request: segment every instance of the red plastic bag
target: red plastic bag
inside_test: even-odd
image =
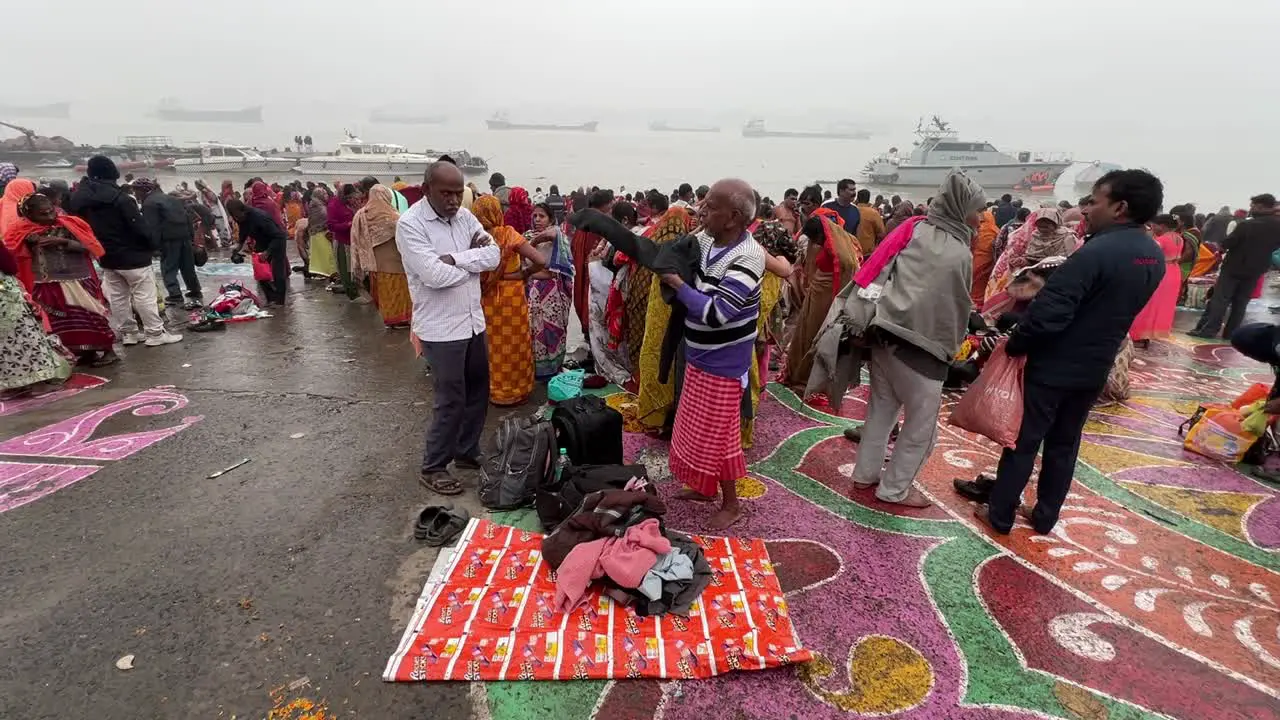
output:
[[[1014,358],[1007,355],[1004,349],[1006,341],[1002,340],[989,357],[976,381],[970,386],[952,412],[949,420],[950,424],[984,436],[1006,448],[1014,448],[1020,431],[1023,415],[1023,380],[1025,357]]]
[[[254,280],[261,282],[266,282],[268,283],[273,281],[273,274],[270,262],[265,258],[264,254],[255,252],[251,256]]]

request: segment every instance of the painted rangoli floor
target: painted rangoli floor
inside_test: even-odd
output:
[[[800,637],[819,659],[799,668],[686,682],[659,681],[503,683],[475,685],[476,709],[497,720],[540,717],[589,718],[830,718],[862,715],[931,718],[1280,718],[1280,503],[1275,486],[1182,450],[1176,427],[1200,401],[1230,399],[1254,382],[1271,382],[1270,372],[1225,347],[1178,338],[1139,352],[1130,402],[1098,408],[1086,431],[1073,490],[1055,532],[1041,537],[1022,524],[1008,537],[993,537],[976,525],[970,504],[951,490],[952,479],[994,469],[996,446],[944,424],[919,482],[937,505],[924,510],[900,510],[850,486],[856,447],[841,437],[841,430],[864,415],[863,394],[854,392],[838,418],[804,406],[789,392],[774,385],[762,405],[748,476],[738,484],[749,510],[733,532],[766,539]],[[702,530],[708,508],[672,502],[672,525],[693,532]],[[639,435],[627,435],[628,455],[663,467],[665,447]],[[512,513],[499,519],[531,527],[530,518]]]

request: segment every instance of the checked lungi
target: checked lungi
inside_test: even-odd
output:
[[[745,457],[742,450],[740,429],[742,384],[740,379],[720,377],[703,371],[689,363],[687,367],[674,425],[669,462],[673,477],[701,495],[715,496],[721,481],[738,479],[746,475]]]

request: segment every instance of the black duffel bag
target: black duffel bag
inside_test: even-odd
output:
[[[570,462],[574,465],[620,465],[623,461],[623,449],[622,445],[623,421],[622,414],[608,406],[602,398],[592,395],[583,395],[561,403],[553,410],[551,421],[556,430],[559,446],[567,451]]]
[[[538,487],[535,494],[535,508],[543,528],[548,531],[552,530],[577,510],[586,496],[593,492],[604,490],[620,490],[633,478],[647,479],[647,471],[644,465],[630,465],[611,464],[607,465],[571,465],[565,468],[558,484],[552,473],[546,482]],[[656,487],[651,483],[647,483],[645,491],[656,495]]]

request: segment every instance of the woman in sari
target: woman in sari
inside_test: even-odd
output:
[[[527,290],[534,368],[534,377],[537,382],[545,382],[561,371],[566,349],[569,311],[572,300],[574,267],[568,238],[553,221],[551,208],[544,203],[534,207],[532,214],[532,228],[524,233],[526,241],[540,251],[546,269],[530,274]],[[511,192],[512,203],[507,213],[509,219],[515,206],[514,201],[518,187]]]
[[[521,187],[514,187],[508,195],[508,208],[505,214],[505,223],[521,234],[527,233],[532,227],[534,208],[527,191]]]
[[[995,260],[993,249],[999,229],[996,225],[993,213],[989,207],[979,213],[979,227],[972,244],[973,265],[971,293],[971,300],[976,308],[981,308],[984,300],[986,287],[990,279]]]
[[[1054,207],[1035,210],[1026,223],[1012,234],[1007,246],[1001,254],[993,270],[984,300],[989,300],[995,295],[1005,290],[1013,276],[1021,269],[1035,264],[1048,257],[1069,256],[1077,247],[1077,238],[1073,230],[1063,225],[1060,209]]]
[[[665,383],[659,380],[662,346],[671,314],[671,308],[661,296],[661,280],[651,272],[635,263],[628,263],[629,267],[626,283],[625,337],[638,385],[638,411],[637,420],[647,431],[660,431],[667,424],[669,411],[674,403],[674,372],[670,373]],[[670,207],[645,235],[656,244],[667,244],[689,233],[693,229],[694,221],[688,210],[682,207]]]
[[[265,182],[258,180],[251,185],[248,204],[268,214],[282,229],[287,231],[287,225],[275,192]]]
[[[505,224],[500,202],[496,196],[487,195],[474,200],[472,211],[485,230],[491,234],[501,251],[501,258],[497,269],[481,275],[482,307],[485,315],[490,371],[490,402],[500,406],[519,405],[526,401],[533,389],[534,372],[528,301],[524,284],[527,276],[543,269],[542,258],[520,233]],[[522,259],[529,262],[522,271]]]
[[[1144,307],[1134,319],[1128,336],[1135,342],[1149,345],[1151,338],[1164,338],[1170,335],[1176,312],[1176,308],[1183,281],[1178,265],[1183,254],[1184,238],[1178,230],[1178,221],[1172,215],[1158,215],[1150,221],[1151,232],[1165,257],[1166,269],[1162,280]]]
[[[761,296],[755,348],[755,361],[750,368],[748,385],[750,404],[750,415],[743,418],[741,432],[743,449],[749,449],[754,445],[754,420],[757,416],[762,391],[768,380],[770,346],[776,342],[780,323],[775,321],[774,312],[781,299],[785,280],[793,273],[793,263],[798,257],[797,245],[786,226],[777,221],[758,221],[752,232],[754,238],[766,250],[766,271],[760,285]]]
[[[358,275],[368,273],[372,298],[387,328],[407,327],[411,319],[412,307],[406,275],[395,240],[396,228],[400,216],[395,208],[393,190],[377,183],[370,189],[367,203],[354,214],[351,231],[352,271]]]
[[[72,375],[70,355],[56,336],[47,330],[47,322],[40,313],[38,306],[29,301],[22,284],[17,278],[18,263],[5,245],[0,243],[0,397],[10,397],[28,392],[41,383],[60,384]]]
[[[915,209],[910,201],[899,201],[894,206],[889,218],[886,222],[886,235],[903,222],[914,215]]]
[[[329,193],[322,187],[317,187],[312,190],[307,207],[308,257],[308,273],[312,276],[334,279],[337,275],[337,265],[333,245],[327,225],[327,208],[329,201]]]
[[[805,254],[814,253],[813,269],[805,291],[798,325],[789,343],[784,384],[802,392],[808,382],[813,360],[811,346],[821,328],[836,293],[850,281],[862,260],[858,241],[843,229],[835,212],[827,208],[820,208],[812,213],[801,228],[811,244]]]
[[[302,202],[301,194],[295,190],[287,190],[285,194],[286,198],[284,205],[284,215],[286,223],[286,230],[290,238],[293,237],[296,229],[297,222],[304,217],[306,213],[305,208]]]
[[[104,251],[86,222],[79,218],[59,213],[47,196],[33,193],[26,196],[18,206],[18,219],[8,225],[4,235],[4,244],[17,262],[17,277],[49,321],[51,330],[81,362],[99,367],[119,361],[113,350],[114,335],[110,325],[107,303],[91,260],[103,256]]]
[[[8,226],[16,222],[19,218],[18,208],[21,201],[36,191],[36,187],[33,181],[23,178],[15,178],[6,184],[3,193],[0,197],[0,238],[7,230]]]

